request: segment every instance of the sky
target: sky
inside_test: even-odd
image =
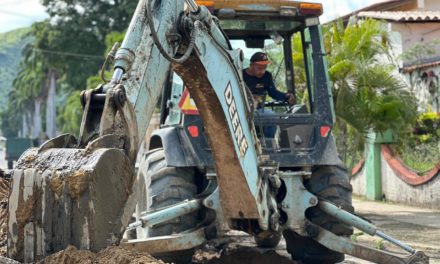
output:
[[[40,21],[48,17],[43,6],[40,4],[40,0],[0,0],[0,33],[9,31],[18,28],[30,26],[33,22]],[[350,12],[383,0],[307,0],[311,2],[324,2],[324,14],[321,20],[325,22],[342,15],[344,15]]]

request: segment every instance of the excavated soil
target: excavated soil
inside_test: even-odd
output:
[[[130,264],[164,264],[164,262],[155,259],[149,255],[145,253],[136,253],[120,247],[110,247],[101,251],[98,253],[94,253],[89,251],[83,250],[79,250],[72,246],[70,246],[64,250],[54,254],[47,257],[43,260],[36,263],[41,264],[75,264],[79,263],[86,264],[113,264],[117,263]]]
[[[258,248],[253,241],[253,238],[246,234],[236,231],[230,231],[226,238],[222,238],[217,241],[213,240],[209,242],[201,249],[196,251],[193,257],[193,264],[240,264],[244,263],[249,264],[298,264],[297,262],[291,259],[290,255],[286,252],[284,239],[282,240],[279,246],[274,249],[270,249]]]
[[[7,224],[8,214],[8,201],[10,186],[10,180],[5,178],[4,172],[0,169],[0,256],[6,256],[7,236],[7,232],[8,228]]]
[[[252,243],[252,239],[248,236],[232,234],[227,241],[216,245],[212,244],[208,245],[204,249],[197,251],[193,258],[193,263],[202,264],[233,264],[237,263],[258,264],[273,263],[288,264],[295,263],[285,256],[281,255],[274,250],[264,250],[256,248]],[[73,246],[70,246],[64,250],[53,254],[38,262],[40,264],[75,264],[79,263],[92,264],[117,264],[121,263],[126,264],[166,264],[163,261],[155,259],[147,253],[139,253],[130,251],[121,247],[110,247],[97,253],[85,250],[79,250]],[[8,200],[10,189],[10,180],[0,169],[0,263],[18,263],[5,257],[6,255],[7,238]]]

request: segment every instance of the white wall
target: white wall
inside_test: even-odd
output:
[[[412,48],[417,44],[425,45],[424,44],[431,45],[429,44],[436,41],[440,41],[440,23],[391,23],[391,30],[400,33],[401,39],[402,51],[406,52]],[[433,48],[435,54],[428,54],[423,57],[428,58],[440,57],[440,45],[436,44]],[[403,61],[406,63],[409,61]]]
[[[437,58],[440,60],[440,23],[390,23],[389,28],[391,32],[391,44],[393,48],[393,56],[397,58],[396,63],[401,68],[405,66],[418,64],[427,62],[426,60],[433,60]],[[403,79],[417,98],[419,102],[419,111],[440,111],[440,67],[430,67],[432,68],[418,69],[410,73],[402,74]],[[426,44],[427,48],[423,51],[423,45],[419,50],[418,54],[411,58],[403,58],[402,54],[414,49],[416,44],[422,45]],[[430,77],[422,79],[423,75],[429,75]],[[430,3],[425,2],[425,7],[430,5]],[[432,48],[433,53],[427,53]],[[439,8],[440,8],[440,1],[437,0]]]
[[[440,1],[438,0],[424,0],[424,10],[435,11],[440,11]]]
[[[440,66],[436,66],[438,67],[434,67],[423,69],[419,69],[412,72],[404,75],[406,81],[417,98],[419,102],[419,110],[424,111],[429,111],[440,112]],[[424,78],[422,76],[428,74],[433,75],[432,77]]]
[[[356,175],[354,175],[350,178],[350,182],[353,188],[353,194],[361,196],[365,196],[366,194],[366,189],[367,183],[366,185],[365,168],[365,163],[364,166]]]
[[[413,186],[406,183],[397,176],[382,156],[381,161],[382,185],[382,194],[384,194],[387,201],[391,201],[409,205],[417,206],[434,209],[440,209],[440,174],[427,183],[417,186]],[[366,182],[365,169],[362,169],[359,173],[351,177],[350,182],[353,188],[353,194],[364,196],[366,195]]]
[[[406,183],[397,176],[382,156],[381,164],[382,176],[382,192],[385,196],[387,200],[417,206],[434,209],[440,209],[440,174],[427,183],[417,186],[412,186]]]

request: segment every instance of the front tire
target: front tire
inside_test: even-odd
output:
[[[354,209],[352,205],[352,188],[347,175],[347,170],[340,166],[318,166],[313,169],[311,178],[304,181],[304,185],[307,189],[321,199],[329,201],[345,210],[353,213]],[[291,230],[286,230],[283,234],[286,240],[287,251],[291,254],[293,259],[299,260],[308,264],[331,264],[343,261],[345,257],[343,253],[333,251],[325,247],[309,237],[304,237],[300,236]],[[317,207],[313,207],[306,210],[306,216],[311,222],[324,228],[332,232],[337,235],[349,237],[353,233],[353,229],[334,218],[326,214]]]

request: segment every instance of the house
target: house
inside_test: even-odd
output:
[[[420,102],[419,106],[422,110],[440,112],[440,0],[388,0],[375,4],[371,5],[342,17],[343,23],[347,23],[351,17],[362,19],[371,18],[385,21],[391,34],[391,44],[393,48],[393,52],[399,66],[399,71]]]

